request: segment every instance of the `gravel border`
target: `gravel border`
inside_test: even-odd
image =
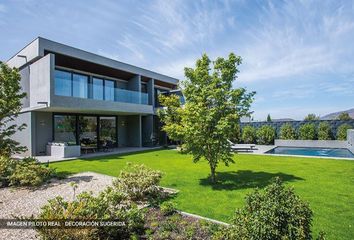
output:
[[[61,180],[55,179],[51,180],[49,183],[37,188],[0,188],[0,219],[12,219],[14,215],[18,217],[36,215],[39,213],[41,206],[45,205],[48,200],[60,195],[66,200],[73,200],[74,195],[73,188],[69,184],[73,182],[77,184],[77,188],[75,192],[76,195],[84,191],[91,191],[96,194],[108,186],[112,184],[113,177],[91,172],[82,172],[84,173],[75,174]],[[15,239],[38,239],[36,236],[36,231],[33,229],[0,229],[0,239],[8,239],[6,240]]]

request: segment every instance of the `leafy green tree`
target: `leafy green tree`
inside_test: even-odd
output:
[[[347,140],[347,130],[349,129],[353,129],[353,127],[351,125],[347,124],[343,124],[339,126],[337,130],[337,140],[345,140],[343,141]]]
[[[0,156],[4,156],[8,157],[16,153],[20,153],[26,150],[26,148],[22,146],[16,141],[10,138],[18,131],[22,130],[27,126],[24,124],[18,125],[13,122],[18,116],[22,107],[21,99],[25,97],[27,93],[22,93],[20,83],[21,77],[17,69],[11,68],[4,63],[0,63]]]
[[[258,189],[252,193],[246,196],[246,206],[237,210],[233,219],[230,227],[222,231],[220,239],[234,240],[253,239],[275,239],[279,240],[284,239],[299,239],[303,240],[312,239],[311,229],[313,213],[307,202],[301,200],[299,196],[295,194],[294,188],[285,187],[278,177],[262,191]]]
[[[302,140],[315,140],[316,138],[316,128],[315,124],[311,123],[307,123],[302,125],[299,127],[299,139]]]
[[[329,123],[325,122],[321,122],[318,126],[318,139],[321,140],[331,140],[332,138],[332,134],[331,129]]]
[[[172,140],[182,140],[184,151],[192,154],[194,163],[203,158],[207,160],[209,164],[211,173],[211,181],[216,182],[215,175],[217,166],[221,162],[228,166],[229,164],[234,162],[229,144],[227,140],[232,137],[232,133],[235,128],[235,124],[239,124],[239,119],[243,116],[249,115],[249,111],[250,105],[253,100],[254,92],[247,93],[245,89],[241,88],[233,89],[233,83],[236,78],[236,74],[239,72],[238,67],[241,63],[241,58],[231,53],[227,59],[221,58],[217,58],[213,63],[205,53],[201,59],[197,60],[195,69],[191,68],[185,68],[185,72],[186,80],[182,82],[182,87],[186,102],[183,107],[179,106],[172,98],[171,102],[162,99],[162,105],[166,107],[158,112],[164,124],[163,129],[169,136]],[[176,121],[171,117],[169,111],[171,111],[178,116]],[[172,110],[169,108],[176,108]]]
[[[348,113],[347,112],[343,112],[339,114],[337,118],[339,120],[351,120],[352,119]]]
[[[295,129],[293,127],[290,123],[285,123],[284,125],[283,123],[280,129],[280,138],[286,140],[295,140],[297,138]]]
[[[274,128],[272,126],[268,125],[264,125],[258,129],[257,132],[257,140],[258,144],[263,144],[267,145],[274,144],[274,141],[276,133]]]
[[[267,117],[267,122],[272,122],[272,120],[270,114],[268,114]]]
[[[242,133],[242,141],[245,143],[255,143],[256,141],[257,135],[256,128],[255,128],[251,126],[245,126],[244,128],[243,126]]]
[[[309,114],[303,119],[306,121],[312,121],[319,120],[320,119],[318,115],[317,117],[315,114]]]
[[[242,138],[241,133],[241,129],[240,124],[236,124],[235,123],[234,128],[231,134],[230,140],[234,143],[240,143],[242,141],[241,136]]]

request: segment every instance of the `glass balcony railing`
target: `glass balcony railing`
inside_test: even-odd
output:
[[[67,96],[92,99],[99,100],[121,102],[148,105],[148,94],[146,93],[123,89],[115,87],[115,84],[113,80],[104,79],[93,77],[90,82],[88,75],[84,75],[56,69],[55,72],[55,95],[63,96]]]
[[[137,104],[141,104],[148,105],[148,94],[146,93],[122,89],[115,89],[115,101],[120,102],[133,103]]]

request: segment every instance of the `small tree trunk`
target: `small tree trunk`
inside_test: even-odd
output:
[[[216,182],[215,169],[215,167],[214,166],[210,166],[211,172],[211,182],[214,183]]]

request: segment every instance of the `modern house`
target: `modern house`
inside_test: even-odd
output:
[[[177,89],[178,80],[158,73],[124,63],[46,39],[38,37],[7,61],[8,66],[19,68],[21,76],[21,84],[23,91],[27,93],[27,97],[23,99],[23,109],[17,120],[18,124],[27,123],[27,128],[13,137],[29,150],[23,154],[35,156],[45,155],[47,144],[51,142],[62,142],[72,145],[80,145],[82,150],[93,150],[105,148],[154,146],[164,144],[165,138],[159,128],[160,124],[156,115],[157,99],[158,94]]]

